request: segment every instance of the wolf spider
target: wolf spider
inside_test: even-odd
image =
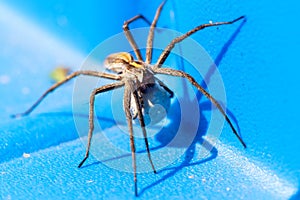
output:
[[[154,173],[156,173],[154,165],[152,161],[148,143],[143,112],[144,111],[143,96],[153,88],[158,86],[168,93],[170,98],[173,96],[173,92],[161,81],[154,75],[161,74],[185,78],[213,103],[222,114],[231,128],[233,132],[240,142],[246,149],[246,145],[238,134],[232,123],[224,110],[214,97],[209,94],[192,76],[182,71],[169,68],[160,68],[163,64],[176,44],[179,43],[191,35],[207,27],[217,26],[231,24],[245,18],[245,15],[231,21],[210,23],[200,25],[180,36],[173,39],[160,55],[155,64],[151,64],[152,62],[153,43],[154,31],[162,9],[166,1],[163,1],[156,10],[155,16],[151,24],[143,15],[138,15],[124,22],[123,26],[123,30],[127,39],[132,47],[137,60],[134,59],[132,55],[127,52],[121,52],[109,55],[105,60],[105,64],[107,69],[114,73],[108,73],[86,70],[77,71],[68,76],[63,80],[55,84],[51,87],[25,112],[13,116],[20,117],[30,114],[47,95],[66,82],[80,75],[85,75],[115,80],[116,82],[102,86],[93,90],[90,96],[89,109],[89,122],[88,141],[85,156],[78,166],[79,169],[88,158],[89,154],[94,126],[94,105],[95,95],[118,88],[124,87],[123,105],[130,135],[130,144],[132,155],[132,162],[134,173],[134,187],[135,195],[138,196],[137,187],[137,183],[135,145],[133,131],[133,118],[138,117],[142,131],[146,147],[147,155]],[[144,62],[140,51],[129,29],[129,24],[141,18],[150,25],[150,29],[148,35],[146,47],[146,58]]]

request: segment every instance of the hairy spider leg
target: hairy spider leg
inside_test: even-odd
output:
[[[129,24],[139,19],[141,19],[145,21],[148,25],[151,25],[151,22],[146,19],[143,15],[139,14],[128,20],[124,22],[123,26],[123,30],[128,41],[133,49],[136,56],[139,61],[143,61],[143,58],[141,54],[140,50],[137,45],[134,38],[133,37],[131,33],[129,28]]]
[[[95,96],[98,94],[108,91],[124,86],[124,82],[122,81],[118,81],[120,82],[116,82],[102,86],[98,88],[94,89],[90,96],[89,111],[89,125],[88,138],[86,152],[84,159],[82,160],[78,166],[79,169],[82,165],[83,165],[87,158],[88,158],[90,149],[92,136],[94,128],[94,106]]]
[[[131,93],[131,88],[133,88],[132,84],[129,80],[125,80],[125,85],[123,101],[126,119],[127,120],[128,128],[130,136],[130,144],[132,155],[132,163],[134,174],[134,186],[135,196],[138,196],[137,189],[137,183],[136,164],[136,156],[135,152],[136,152],[134,140],[133,131],[132,116],[130,111]]]
[[[136,56],[139,61],[143,61],[143,58],[141,54],[140,50],[137,45],[131,33],[129,28],[129,24],[139,19],[141,19],[145,21],[150,27],[149,33],[147,38],[146,55],[146,61],[144,61],[148,64],[150,64],[152,59],[152,47],[153,43],[154,31],[162,9],[166,1],[163,1],[157,9],[156,12],[155,16],[152,22],[152,23],[145,18],[142,14],[137,15],[128,20],[124,22],[123,26],[123,30],[127,39],[129,42],[134,51]]]
[[[136,104],[138,115],[139,120],[143,135],[146,147],[147,155],[154,173],[156,173],[156,171],[152,160],[151,157],[149,146],[147,135],[147,134],[145,126],[144,117],[142,111],[141,103],[139,98],[138,95],[139,86],[137,90],[133,90],[132,85],[129,86],[131,86],[131,90]]]
[[[161,67],[163,63],[164,63],[171,51],[174,47],[175,45],[188,37],[194,33],[198,32],[198,31],[203,29],[207,27],[218,26],[223,25],[227,25],[232,24],[242,19],[245,19],[245,16],[242,16],[238,18],[231,21],[225,22],[217,22],[213,23],[205,24],[200,25],[191,30],[187,32],[181,36],[174,38],[164,50],[161,54],[156,63],[153,67],[157,68]]]
[[[163,1],[157,9],[156,12],[155,16],[150,27],[150,28],[147,40],[146,49],[146,59],[145,63],[150,64],[152,60],[153,46],[154,29],[155,29],[157,22],[160,16],[160,14],[164,5],[166,1]]]
[[[180,77],[182,77],[186,79],[193,85],[203,94],[215,105],[225,118],[228,123],[230,126],[233,132],[244,147],[245,148],[246,148],[246,144],[245,143],[239,135],[233,125],[226,113],[221,106],[213,96],[211,95],[201,86],[199,84],[192,76],[182,71],[169,68],[156,68],[152,70],[157,74],[162,74]]]
[[[77,71],[68,76],[63,80],[53,85],[43,93],[41,97],[27,110],[25,112],[13,115],[11,115],[11,117],[16,118],[25,116],[31,113],[41,102],[48,94],[52,92],[59,87],[70,80],[80,75],[84,75],[91,76],[100,77],[115,80],[119,80],[122,78],[119,76],[114,74],[110,74],[101,72],[85,70],[81,71]]]

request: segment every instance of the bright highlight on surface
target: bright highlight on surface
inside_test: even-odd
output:
[[[270,194],[274,196],[274,198],[278,198],[289,199],[292,195],[296,193],[297,188],[287,180],[279,177],[278,176],[275,171],[270,170],[269,168],[262,163],[255,163],[246,157],[240,154],[242,153],[233,147],[220,142],[218,142],[217,146],[218,152],[219,150],[219,155],[218,159],[222,159],[222,161],[226,164],[224,165],[233,166],[229,168],[232,169],[232,176],[241,177],[241,181],[245,176],[245,179],[252,183],[257,184],[253,187],[261,188],[266,191]]]
[[[21,51],[24,55],[30,62],[34,59],[37,65],[44,60],[45,61],[49,60],[49,64],[52,62],[56,63],[65,64],[73,68],[78,68],[86,56],[77,51],[73,47],[61,40],[57,38],[57,36],[50,33],[41,28],[39,25],[32,23],[32,21],[21,15],[15,11],[4,4],[0,3],[0,21],[1,31],[0,36],[6,41],[1,42],[1,54],[6,54],[4,53],[9,52],[8,56],[12,56],[10,54],[15,51],[14,59],[18,58]],[[7,83],[7,76],[0,76],[0,83]],[[36,67],[25,66],[29,68],[36,68]],[[24,64],[29,63],[25,60]],[[24,65],[19,67],[25,67]],[[46,65],[44,63],[43,67]]]

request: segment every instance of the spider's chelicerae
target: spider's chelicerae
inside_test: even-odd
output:
[[[161,68],[174,46],[198,31],[208,27],[232,24],[246,17],[242,16],[232,21],[203,24],[196,27],[182,35],[173,39],[160,55],[155,64],[152,64],[152,47],[153,43],[154,31],[162,9],[165,3],[165,1],[159,5],[152,23],[148,22],[146,18],[142,15],[138,15],[124,22],[123,29],[126,36],[130,44],[134,51],[137,60],[134,59],[132,55],[126,52],[121,52],[109,55],[105,60],[105,65],[108,70],[115,73],[107,73],[87,70],[77,71],[68,76],[63,80],[55,84],[51,87],[25,112],[13,116],[16,117],[27,115],[32,112],[39,103],[51,92],[68,81],[80,75],[92,76],[115,80],[115,82],[100,87],[93,90],[90,96],[89,109],[89,127],[87,148],[85,156],[78,166],[80,168],[89,156],[90,147],[94,126],[94,103],[95,95],[104,92],[118,88],[124,87],[123,105],[130,135],[130,143],[132,155],[132,162],[134,173],[135,194],[137,197],[137,184],[136,165],[135,144],[133,132],[133,119],[138,117],[144,138],[148,157],[154,173],[156,173],[154,165],[152,161],[147,138],[144,119],[144,105],[143,98],[150,92],[159,87],[170,95],[166,98],[171,98],[174,94],[165,84],[154,75],[161,74],[178,77],[182,77],[186,79],[213,103],[222,114],[230,126],[233,132],[245,148],[246,145],[237,132],[221,105],[190,75],[182,71],[169,68]],[[140,18],[150,24],[151,23],[146,45],[146,59],[143,60],[141,53],[129,29],[129,24]]]

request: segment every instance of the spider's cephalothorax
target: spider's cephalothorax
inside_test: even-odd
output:
[[[115,53],[108,56],[107,57],[104,62],[104,66],[109,70],[114,72],[125,78],[131,79],[131,80],[135,82],[138,81],[142,84],[154,83],[155,79],[153,71],[152,71],[150,66],[145,63],[141,61],[134,60],[132,55],[130,53],[124,52],[118,52],[120,53]]]
[[[55,84],[46,91],[28,110],[21,114],[13,115],[15,117],[27,115],[32,112],[41,101],[51,92],[68,81],[80,75],[92,76],[114,80],[115,82],[94,89],[90,96],[89,109],[89,126],[87,146],[85,156],[78,166],[81,167],[88,157],[94,128],[94,103],[96,95],[106,91],[113,90],[117,88],[124,87],[123,105],[128,126],[129,136],[132,155],[132,162],[134,178],[134,190],[137,197],[137,183],[136,162],[135,143],[133,129],[133,119],[138,118],[144,138],[146,149],[149,161],[154,172],[156,172],[154,165],[152,161],[149,147],[145,125],[145,117],[150,111],[152,106],[158,103],[167,107],[170,105],[170,99],[174,93],[161,81],[154,75],[159,74],[184,78],[187,80],[212,102],[221,113],[242,145],[246,148],[246,145],[237,132],[225,111],[215,98],[208,93],[192,76],[183,71],[170,68],[162,68],[162,66],[172,50],[174,46],[193,34],[205,28],[210,27],[231,24],[245,18],[245,15],[231,21],[208,23],[197,26],[184,34],[173,39],[166,47],[161,54],[155,64],[151,65],[152,59],[154,31],[162,9],[166,1],[163,1],[156,11],[155,16],[151,24],[143,15],[138,15],[124,22],[123,28],[125,35],[134,51],[137,61],[127,52],[123,52],[109,55],[105,60],[105,64],[108,70],[115,72],[114,74],[88,70],[77,71],[68,76],[63,80]],[[146,49],[146,58],[144,60],[128,26],[140,18],[150,25],[150,28],[147,40]]]

